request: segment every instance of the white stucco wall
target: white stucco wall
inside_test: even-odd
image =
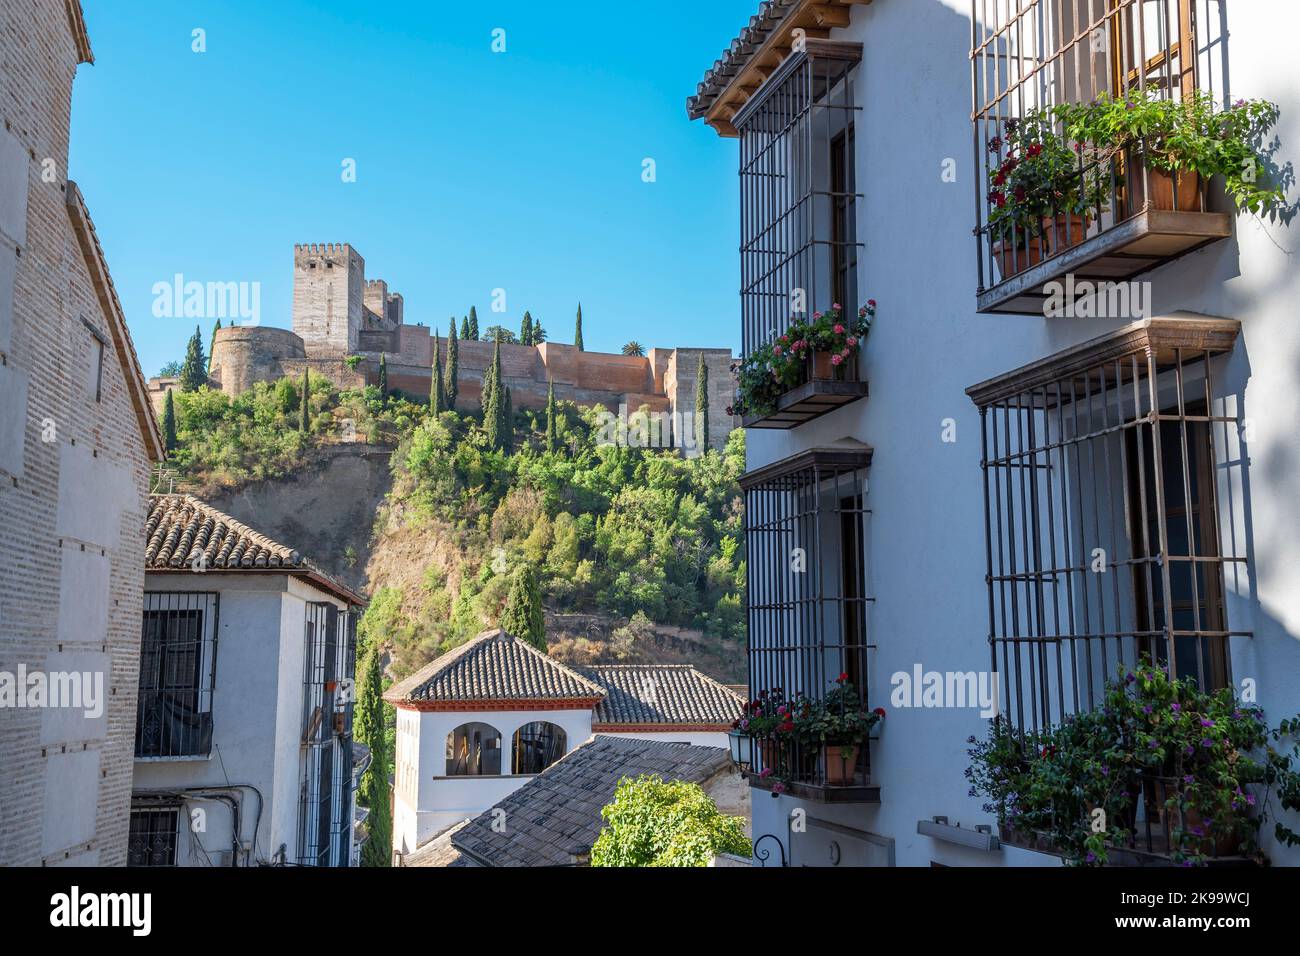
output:
[[[297,579],[282,575],[205,573],[201,574],[147,574],[145,591],[214,592],[219,594],[212,752],[206,760],[136,760],[132,790],[136,792],[177,788],[250,786],[260,793],[263,803],[258,823],[258,796],[247,789],[232,791],[242,802],[241,844],[253,862],[269,861],[283,844],[290,862],[297,856],[306,608],[307,602],[329,602],[345,611],[343,603]],[[206,833],[193,833],[182,823],[177,859],[179,865],[209,866],[231,848],[231,812],[219,801],[191,799],[184,809],[203,808],[206,816]]]
[[[689,731],[677,732],[669,731],[663,732],[611,731],[601,730],[597,732],[603,736],[629,737],[641,739],[685,743],[693,745],[719,748],[729,750],[728,734],[724,732],[709,732]]]
[[[856,100],[866,106],[857,121],[858,231],[864,247],[859,274],[860,299],[877,298],[880,311],[863,359],[871,397],[789,432],[749,431],[749,469],[850,436],[875,447],[869,494],[868,588],[877,601],[871,611],[870,696],[887,706],[890,674],[921,664],[928,670],[983,671],[989,668],[979,416],[964,388],[1126,323],[1115,321],[977,315],[971,113],[968,0],[881,0],[852,8],[852,25],[832,35],[865,43],[856,78]],[[1155,316],[1183,310],[1241,319],[1244,327],[1235,352],[1215,373],[1229,392],[1244,387],[1244,415],[1255,423],[1249,458],[1251,574],[1230,581],[1230,626],[1255,632],[1232,643],[1233,675],[1258,681],[1258,699],[1273,722],[1300,711],[1300,527],[1300,444],[1294,426],[1300,419],[1300,328],[1296,321],[1300,275],[1288,250],[1297,247],[1297,230],[1239,217],[1235,235],[1142,277],[1153,281]],[[917,820],[941,813],[966,827],[995,822],[968,793],[966,738],[988,726],[973,710],[891,710],[872,752],[873,778],[883,787],[880,806],[809,806],[808,814],[893,838],[897,864],[1056,864],[1054,859],[1023,851],[974,852],[916,835]],[[1290,39],[1300,27],[1300,7],[1290,4],[1226,3],[1232,97],[1264,97],[1279,103],[1283,164],[1300,149],[1300,97]],[[786,835],[786,817],[794,800],[755,798],[753,832]],[[1274,862],[1300,863],[1300,852],[1272,849]],[[941,442],[942,421],[957,422],[957,442]],[[957,160],[957,183],[941,181],[942,163]]]

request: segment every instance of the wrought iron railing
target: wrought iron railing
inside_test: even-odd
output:
[[[307,607],[302,719],[303,737],[303,760],[299,820],[299,865],[340,867],[350,865],[353,760],[352,755],[353,683],[355,667],[355,614],[341,612],[331,603],[310,603]]]
[[[144,597],[135,743],[135,757],[140,760],[202,758],[209,755],[212,746],[218,611],[217,593],[147,592]]]

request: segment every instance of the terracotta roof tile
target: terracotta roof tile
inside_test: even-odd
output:
[[[740,716],[744,701],[742,697],[689,665],[606,665],[583,668],[582,673],[605,689],[606,696],[597,709],[592,722],[597,725],[714,725],[726,729]]]

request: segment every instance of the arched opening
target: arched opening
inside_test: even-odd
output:
[[[533,774],[540,773],[566,753],[567,736],[562,728],[549,722],[534,722],[523,725],[515,734],[513,745],[513,774]]]
[[[459,726],[448,734],[446,756],[446,776],[477,775],[501,775],[501,733],[489,724],[479,722],[470,722]]]

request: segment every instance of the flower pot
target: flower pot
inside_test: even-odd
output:
[[[762,769],[770,769],[775,773],[778,769],[777,765],[778,759],[778,745],[776,741],[766,738],[759,741],[759,747],[762,760]]]
[[[822,755],[824,762],[827,786],[844,786],[853,782],[859,749],[858,745],[843,745],[827,744],[823,749]]]
[[[1025,247],[1016,249],[1010,243],[999,240],[992,245],[992,252],[998,263],[1001,278],[1005,280],[1037,264],[1047,257],[1076,245],[1084,239],[1089,223],[1089,217],[1061,214],[1054,217],[1045,217],[1041,220],[1042,236],[1032,236],[1027,238]]]
[[[1199,174],[1188,170],[1178,170],[1171,173],[1156,169],[1148,164],[1139,155],[1131,157],[1127,179],[1130,186],[1130,197],[1129,208],[1130,216],[1139,212],[1149,203],[1151,209],[1172,211],[1193,212],[1201,211],[1204,182]]]
[[[813,351],[811,355],[811,379],[818,381],[838,381],[845,380],[847,376],[847,371],[854,357],[843,359],[838,365],[832,361],[836,353],[820,351]]]
[[[1144,793],[1148,818],[1154,829],[1158,826],[1164,837],[1168,839],[1172,851],[1173,831],[1176,827],[1190,833],[1197,850],[1207,856],[1235,856],[1241,853],[1243,839],[1237,834],[1222,834],[1216,837],[1209,834],[1198,840],[1191,832],[1197,828],[1207,832],[1209,828],[1199,810],[1189,808],[1185,812],[1178,807],[1168,808],[1165,803],[1181,794],[1181,787],[1178,779],[1162,777],[1144,779]]]

